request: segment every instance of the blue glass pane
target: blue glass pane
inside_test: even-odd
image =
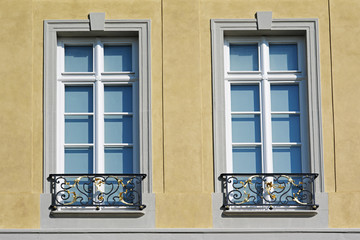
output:
[[[65,143],[69,144],[72,143],[93,143],[93,117],[91,116],[66,116],[65,119]]]
[[[105,143],[132,143],[133,139],[132,134],[133,130],[132,125],[132,116],[106,116],[105,119]]]
[[[120,173],[118,174],[127,173],[133,173],[133,149],[131,148],[105,148],[105,173]]]
[[[259,86],[257,85],[231,85],[231,111],[235,112],[244,111],[259,111]]]
[[[105,95],[105,112],[132,112],[132,87],[130,86],[106,86],[104,87]]]
[[[65,112],[68,113],[76,113],[93,112],[93,90],[92,86],[65,86]]]
[[[270,68],[273,72],[274,71],[298,70],[298,64],[297,45],[295,44],[270,44],[269,49],[270,47]]]
[[[271,110],[274,111],[299,111],[299,89],[298,85],[271,85]]]
[[[233,172],[236,173],[261,173],[262,171],[261,154],[261,148],[259,147],[233,147]]]
[[[107,72],[118,72],[131,71],[132,69],[132,47],[130,46],[105,46],[104,49],[104,71]]]
[[[65,173],[79,173],[84,174],[89,173],[93,173],[93,152],[92,148],[68,148],[66,149],[65,150]]]
[[[277,115],[277,114],[272,116],[272,138],[273,142],[299,142],[301,141],[300,134],[300,119],[299,115],[289,115],[285,114]]]
[[[230,44],[230,70],[233,71],[257,71],[259,70],[258,63],[258,45],[256,44]]]
[[[93,47],[91,46],[65,46],[65,72],[92,72],[93,70]]]
[[[302,171],[301,156],[301,148],[299,147],[274,147],[273,150],[273,169],[274,173],[301,173]]]
[[[260,142],[261,135],[260,132],[260,119],[259,115],[233,115],[232,118],[232,141],[235,143],[247,143]]]

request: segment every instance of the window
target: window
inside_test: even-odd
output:
[[[318,207],[315,196],[322,196],[323,188],[320,94],[320,84],[318,64],[317,23],[315,19],[271,19],[271,13],[260,13],[255,20],[220,19],[212,21],[212,65],[213,89],[215,194],[213,199],[224,207],[214,210],[214,216],[222,216],[222,214],[240,214],[250,209],[281,210],[312,210]],[[235,227],[238,220],[227,220],[220,217],[217,221],[221,227],[225,224]],[[320,201],[325,207],[327,201]],[[224,213],[217,213],[221,209]],[[226,213],[228,209],[232,213]]]
[[[139,164],[139,133],[138,100],[139,96],[138,85],[138,50],[136,38],[106,38],[58,38],[58,58],[57,89],[59,101],[57,111],[58,117],[57,134],[58,138],[57,173],[88,174],[96,173],[103,174],[115,173],[120,174],[127,174],[140,173]]]
[[[224,45],[224,56],[225,70],[224,75],[225,99],[226,137],[226,164],[228,173],[305,173],[309,172],[307,112],[306,91],[306,77],[304,41],[302,37],[256,37],[252,38],[242,37],[226,37]]]

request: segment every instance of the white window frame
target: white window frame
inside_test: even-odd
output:
[[[306,78],[305,55],[305,48],[304,37],[294,36],[275,37],[273,36],[241,37],[229,36],[224,38],[224,65],[225,115],[226,147],[226,173],[234,173],[233,169],[232,150],[233,146],[261,147],[261,151],[262,173],[273,173],[273,146],[301,146],[301,160],[303,173],[309,172],[308,138],[306,88],[307,76]],[[301,141],[296,143],[272,143],[272,135],[271,116],[275,113],[271,111],[271,105],[270,86],[278,84],[293,84],[299,86],[299,98],[300,108],[298,113],[300,117]],[[260,116],[260,127],[261,139],[259,143],[232,143],[231,121],[232,113],[230,108],[231,104],[231,94],[230,90],[232,85],[258,85],[259,89],[259,101],[260,107],[259,111],[253,112],[242,112],[238,114],[255,114]],[[258,48],[258,71],[230,71],[230,44],[257,44]],[[297,44],[297,49],[298,65],[297,70],[279,71],[270,71],[270,65],[269,44]],[[289,112],[282,112],[282,114],[289,114]]]
[[[56,165],[56,173],[64,173],[65,158],[64,153],[65,149],[65,145],[72,147],[79,145],[93,147],[93,173],[105,173],[105,160],[104,151],[105,147],[133,147],[133,173],[140,173],[139,154],[139,141],[138,136],[139,130],[138,105],[139,101],[138,80],[138,48],[137,39],[132,37],[112,38],[92,38],[88,38],[59,38],[57,46],[57,94],[58,98],[57,111],[57,133],[58,141]],[[94,126],[93,127],[93,143],[89,144],[65,144],[64,137],[65,130],[64,123],[65,86],[78,86],[80,85],[92,86],[93,92],[93,114],[92,112]],[[133,144],[105,144],[104,139],[104,116],[110,114],[104,113],[104,86],[132,86],[132,107],[133,111],[130,113],[115,113],[118,115],[127,115],[131,114],[133,117]],[[93,47],[93,72],[65,72],[64,68],[65,64],[64,58],[65,46],[86,46],[88,45]],[[119,72],[104,72],[104,46],[108,44],[112,46],[117,45],[130,45],[132,48],[132,70]]]

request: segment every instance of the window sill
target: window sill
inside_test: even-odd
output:
[[[113,217],[116,218],[122,217],[127,218],[137,218],[141,217],[146,214],[145,213],[144,211],[133,209],[135,210],[129,209],[114,209],[108,210],[104,209],[99,210],[93,209],[81,209],[77,210],[71,209],[60,209],[53,211],[50,212],[50,216],[56,218],[84,218],[88,217],[95,218],[104,218],[102,217],[111,218]]]

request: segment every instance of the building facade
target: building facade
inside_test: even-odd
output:
[[[360,3],[356,0],[259,0],[253,1],[235,0],[4,0],[0,2],[0,46],[3,59],[0,69],[2,85],[0,89],[1,129],[1,187],[3,195],[1,199],[0,239],[62,239],[67,236],[85,239],[105,238],[112,239],[218,239],[226,237],[270,238],[358,239],[360,235],[359,186],[355,180],[360,166],[357,160],[360,130],[357,122],[360,115],[357,96],[360,88],[356,73],[360,60],[360,50],[355,46],[360,35],[359,18]]]

